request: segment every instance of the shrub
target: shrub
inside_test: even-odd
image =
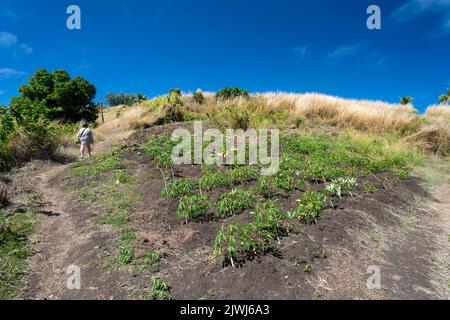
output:
[[[333,180],[326,188],[326,192],[332,195],[336,195],[340,198],[341,198],[343,192],[349,192],[351,196],[351,190],[352,190],[358,186],[357,182],[355,178],[340,178]]]
[[[296,128],[300,128],[302,126],[304,122],[303,118],[299,117],[298,117],[296,118],[295,119],[295,124]]]
[[[187,178],[180,178],[182,179],[175,180],[170,182],[166,184],[162,192],[162,196],[174,198],[176,198],[182,195],[188,194],[190,193],[197,187],[198,183]]]
[[[222,100],[227,100],[239,97],[249,98],[249,94],[248,91],[242,89],[237,87],[227,87],[220,90],[216,93],[216,98]]]
[[[106,96],[106,101],[110,106],[114,106],[125,105],[130,106],[135,103],[139,101],[137,96],[133,94],[115,93],[108,93]],[[141,98],[143,98],[142,95]]]
[[[219,216],[223,217],[232,215],[240,213],[252,206],[256,199],[256,196],[250,191],[235,189],[221,196],[218,203],[218,212]]]
[[[202,196],[196,195],[190,196],[185,196],[181,198],[177,211],[177,216],[188,219],[189,218],[195,218],[206,214],[210,208],[210,204],[209,199],[206,195]]]
[[[204,103],[205,99],[205,98],[201,90],[197,90],[193,95],[193,99],[196,103],[200,104],[200,105]]]
[[[236,129],[241,129],[245,131],[249,130],[250,124],[250,115],[248,111],[238,110],[236,108],[236,112],[232,112],[231,115],[232,122],[231,124],[233,129],[238,130]]]
[[[317,219],[326,201],[326,197],[322,194],[314,191],[306,191],[301,198],[297,200],[298,204],[297,208],[294,212],[290,212],[287,214],[291,217],[299,218],[302,222],[307,223],[312,223],[317,222]]]
[[[180,89],[173,89],[169,91],[168,100],[168,105],[167,105],[165,110],[164,121],[167,122],[179,122],[184,120],[184,115],[182,109],[183,104],[181,99],[182,93]]]

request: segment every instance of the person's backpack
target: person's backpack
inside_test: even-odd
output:
[[[84,128],[82,132],[79,133],[78,137],[78,141],[81,142],[81,138],[83,137],[85,132],[88,128]]]

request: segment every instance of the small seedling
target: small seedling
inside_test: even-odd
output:
[[[152,300],[171,300],[173,299],[170,294],[170,286],[158,277],[154,275],[153,277],[152,275],[152,289],[151,291],[147,291],[143,293],[142,297],[147,300],[151,299]]]
[[[312,271],[312,266],[308,263],[304,266],[303,271],[306,273],[311,273]]]

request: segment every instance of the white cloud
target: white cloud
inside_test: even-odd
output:
[[[7,79],[15,77],[20,77],[26,75],[26,73],[25,72],[9,68],[0,68],[0,78],[3,79]]]
[[[293,51],[301,60],[310,54],[310,47],[309,45],[305,45],[303,46],[297,47],[293,49]]]
[[[6,90],[0,90],[0,96],[6,93]]]
[[[357,43],[352,45],[342,46],[337,48],[329,53],[326,58],[326,62],[332,64],[336,63],[337,62],[342,59],[359,54],[361,52],[366,48],[366,44],[364,43]]]
[[[19,47],[19,48],[23,53],[27,55],[32,54],[33,50],[32,48],[27,45],[23,44],[22,43]]]
[[[8,32],[3,31],[1,32],[0,33],[0,47],[10,48],[11,47],[17,44],[18,40],[18,38],[17,36],[13,34]]]
[[[430,14],[439,15],[443,16],[438,29],[433,32],[434,36],[445,34],[450,32],[450,0],[409,0],[395,10],[391,17],[394,20],[399,23],[402,23],[416,19],[422,16]]]

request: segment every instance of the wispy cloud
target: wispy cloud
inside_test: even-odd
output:
[[[334,64],[338,62],[343,59],[356,55],[363,51],[367,46],[365,43],[360,42],[360,43],[353,44],[351,45],[341,46],[330,52],[326,57],[325,62],[330,64]]]
[[[14,34],[7,32],[3,31],[1,32],[0,33],[0,47],[9,48],[10,48],[18,43],[18,37]]]
[[[91,68],[91,64],[85,59],[82,59],[81,64],[80,62],[79,69],[82,70],[89,70]]]
[[[307,45],[296,47],[293,50],[294,53],[301,59],[302,59],[309,55],[311,50],[310,51],[310,47],[307,43]]]
[[[391,19],[398,23],[404,23],[418,18],[422,16],[431,14],[436,15],[441,15],[442,17],[437,28],[430,36],[438,36],[450,33],[450,0],[408,0],[402,5],[393,12]]]
[[[27,55],[32,54],[33,50],[32,48],[25,44],[21,44],[19,47],[19,48],[23,53]]]
[[[21,71],[10,68],[0,68],[0,79],[7,79],[19,77],[26,75],[26,72]]]
[[[15,20],[16,19],[19,17],[7,7],[0,7],[0,17],[3,17]]]
[[[360,69],[363,70],[372,71],[376,71],[385,70],[386,68],[385,62],[386,60],[385,56],[381,55],[380,53],[374,52],[362,58],[359,62]]]
[[[28,45],[23,43],[19,43],[18,36],[12,33],[4,31],[0,32],[0,47],[6,48],[8,49],[12,49],[12,57],[17,58],[25,55],[29,55],[33,53],[33,49]]]
[[[5,94],[6,92],[6,90],[0,90],[0,96]]]

